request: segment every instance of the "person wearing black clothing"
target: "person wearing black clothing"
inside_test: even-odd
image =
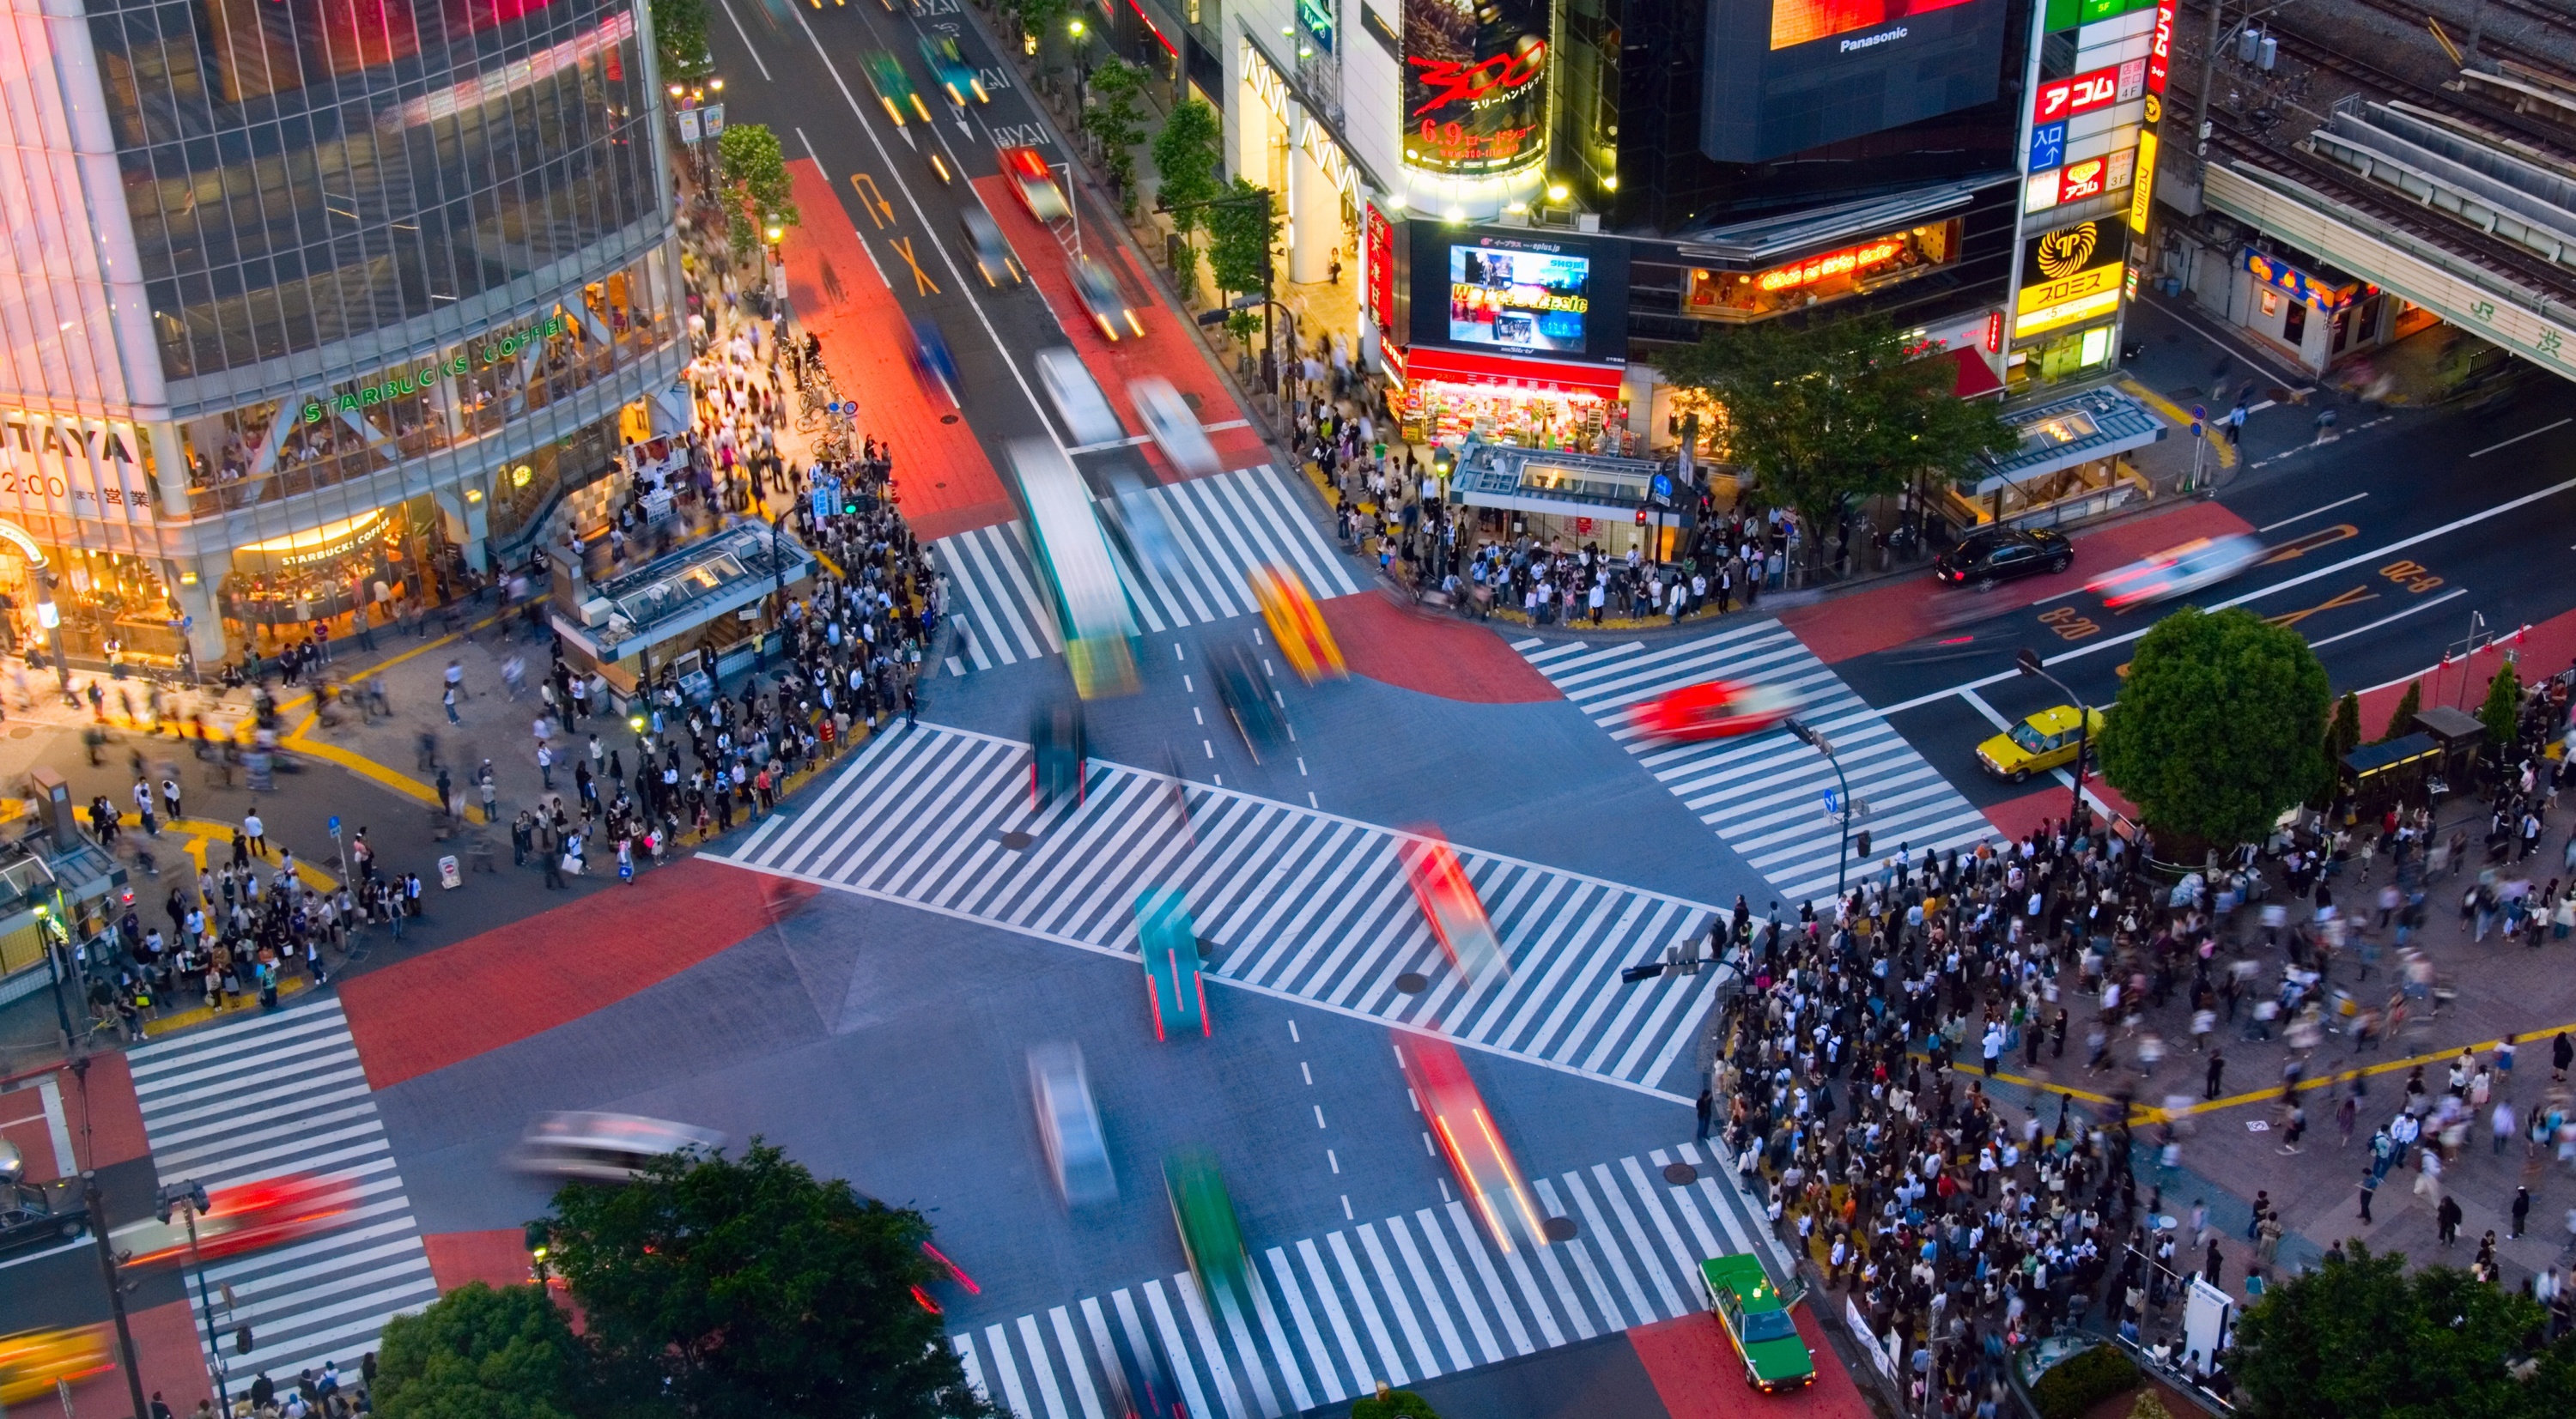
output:
[[[254,1410],[270,1406],[275,1402],[276,1392],[274,1384],[263,1371],[255,1377],[250,1389],[250,1397]]]

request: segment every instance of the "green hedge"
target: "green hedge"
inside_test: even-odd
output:
[[[2141,1382],[2138,1367],[2117,1347],[2105,1342],[2052,1366],[2032,1387],[2032,1397],[2044,1419],[2077,1419],[2104,1399],[2133,1389]]]

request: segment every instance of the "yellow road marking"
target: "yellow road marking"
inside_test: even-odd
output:
[[[850,178],[864,209],[878,230],[883,230],[892,224],[893,209],[868,173],[853,173]]]
[[[925,272],[918,261],[909,237],[901,237],[894,240],[891,244],[905,259],[916,279],[917,295],[936,294],[941,290]]]

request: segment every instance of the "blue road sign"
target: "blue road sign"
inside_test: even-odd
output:
[[[1834,790],[1829,788],[1823,791],[1822,796],[1823,806],[1826,813],[1831,814],[1837,811],[1837,798]]]
[[[327,832],[336,837],[341,829],[341,820],[339,816],[333,815],[328,818]]]

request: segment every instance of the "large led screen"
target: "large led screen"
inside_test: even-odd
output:
[[[1707,0],[1707,34],[1701,141],[1706,156],[1722,162],[1760,162],[1993,101],[1999,92],[2005,39],[2006,0]]]
[[[1625,357],[1627,254],[1622,242],[1499,234],[1490,229],[1460,231],[1410,222],[1413,343],[1555,359],[1619,360]]]

